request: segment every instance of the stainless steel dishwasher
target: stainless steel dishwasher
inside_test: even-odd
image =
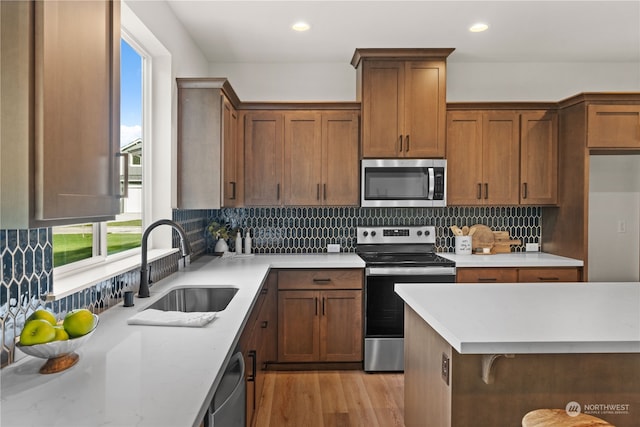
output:
[[[215,393],[208,411],[208,415],[205,419],[205,427],[245,427],[246,419],[246,413],[245,402],[246,398],[245,371],[244,359],[241,352],[237,352],[232,357],[220,383]]]

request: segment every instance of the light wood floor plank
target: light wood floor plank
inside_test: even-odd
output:
[[[320,371],[300,372],[274,371],[265,373],[265,379],[263,395],[256,414],[256,427],[400,427],[404,427],[403,410],[403,374],[367,374],[361,371]]]

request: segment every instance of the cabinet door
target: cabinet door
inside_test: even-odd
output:
[[[284,204],[289,205],[320,205],[322,201],[322,176],[321,115],[317,112],[294,112],[285,114],[284,175]]]
[[[520,166],[521,170],[520,187],[520,204],[533,205],[552,205],[557,203],[558,150],[557,121],[557,113],[539,111],[535,112],[522,113],[520,117]]]
[[[262,346],[262,352],[261,357],[264,362],[273,362],[277,360],[277,314],[278,293],[277,286],[278,276],[276,272],[271,272],[268,277],[266,285],[262,289],[265,298],[259,318],[259,327],[261,328]],[[263,365],[260,369],[264,369]]]
[[[320,361],[338,361],[342,362],[363,360],[362,349],[363,342],[362,331],[362,291],[350,290],[341,291],[326,291],[321,293],[320,350]]]
[[[518,280],[518,273],[516,268],[458,268],[456,274],[456,283],[516,283]]]
[[[234,207],[239,205],[238,200],[238,164],[237,135],[238,115],[236,110],[230,102],[225,97],[223,105],[222,135],[223,141],[223,161],[222,166],[223,174],[223,207]]]
[[[320,308],[319,293],[315,291],[294,290],[296,291],[278,291],[278,362],[305,362],[318,361],[319,355],[319,312]]]
[[[405,157],[420,158],[444,157],[445,151],[446,104],[445,95],[446,84],[444,61],[409,61],[405,63],[404,120],[404,138],[401,155]]]
[[[588,105],[588,132],[587,143],[589,148],[640,148],[640,105]]]
[[[483,143],[482,166],[483,176],[482,197],[485,204],[498,205],[517,205],[519,201],[519,179],[520,175],[519,164],[519,118],[517,112],[507,112],[498,111],[484,113],[483,124]]]
[[[404,118],[404,83],[405,79],[404,72],[404,61],[366,61],[363,66],[362,125],[362,154],[364,158],[398,157],[400,150],[400,140]]]
[[[323,173],[322,196],[324,205],[355,206],[359,205],[359,184],[358,115],[354,113],[328,112],[322,114],[322,140],[323,154],[322,163]]]
[[[482,205],[481,193],[482,187],[482,169],[483,165],[482,152],[482,112],[453,111],[447,114],[447,162],[448,166],[447,177],[447,200],[449,205]]]
[[[282,178],[284,117],[281,113],[265,112],[248,113],[245,117],[245,158],[244,183],[245,205],[252,206],[269,206],[280,205],[282,199],[281,194]]]
[[[74,218],[86,220],[107,219],[119,213],[119,131],[120,19],[119,2],[105,1],[76,2],[52,1],[37,1],[35,5],[35,129],[35,219],[40,220],[56,220]]]

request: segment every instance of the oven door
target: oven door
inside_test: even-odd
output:
[[[375,371],[402,371],[404,364],[404,344],[403,340],[404,332],[404,302],[394,291],[394,283],[455,283],[455,267],[430,267],[422,268],[402,267],[392,268],[367,268],[365,286],[365,317],[364,370],[368,372]]]

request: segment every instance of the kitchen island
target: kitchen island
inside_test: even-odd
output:
[[[540,408],[565,408],[579,403],[582,412],[598,416],[619,427],[640,425],[640,283],[575,283],[543,284],[511,283],[507,284],[396,284],[396,292],[405,300],[405,423],[408,427],[430,425],[442,427],[483,426],[519,426],[522,418],[529,411]]]
[[[0,425],[5,426],[124,426],[199,426],[230,359],[237,347],[238,341],[258,297],[259,291],[271,268],[364,268],[364,263],[356,254],[269,255],[221,259],[204,256],[186,268],[154,284],[150,289],[151,297],[145,299],[135,298],[135,306],[127,308],[120,304],[100,314],[100,323],[88,342],[76,351],[81,357],[76,365],[60,373],[43,375],[38,372],[45,360],[28,356],[1,370],[1,408]],[[237,287],[238,291],[225,310],[221,311],[211,323],[202,328],[127,325],[128,319],[154,302],[171,289],[184,286],[214,286]]]

